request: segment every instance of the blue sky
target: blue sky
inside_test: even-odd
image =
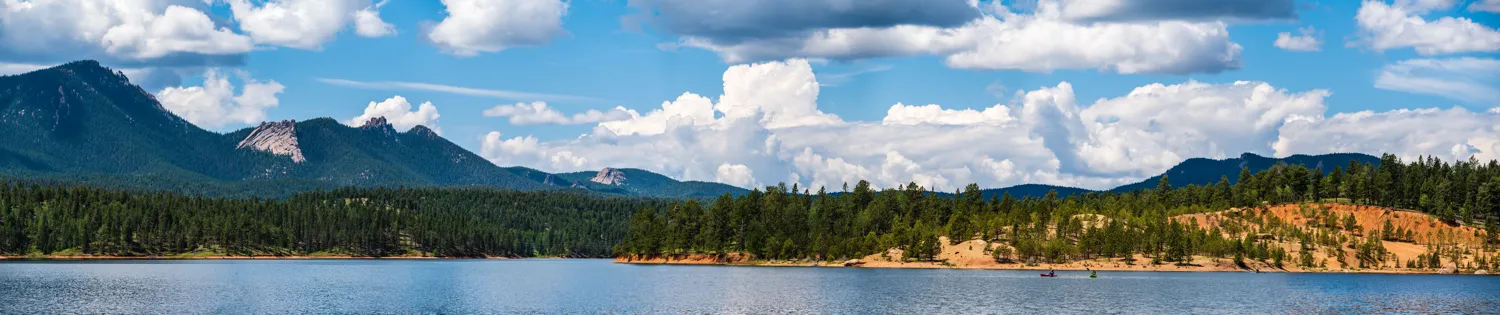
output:
[[[254,121],[330,117],[345,121],[376,114],[366,106],[403,96],[412,111],[428,101],[438,115],[414,114],[411,121],[437,125],[445,137],[502,165],[523,165],[551,171],[578,171],[608,166],[645,168],[682,179],[717,180],[748,187],[784,181],[823,185],[864,177],[886,186],[925,179],[924,186],[953,187],[969,181],[995,186],[1034,182],[1099,188],[1152,175],[1185,158],[1357,151],[1376,154],[1500,157],[1500,141],[1490,109],[1500,106],[1497,53],[1500,49],[1500,1],[1437,0],[1359,1],[1226,0],[1223,9],[1196,9],[1185,0],[1056,0],[991,2],[895,0],[843,7],[839,1],[503,0],[473,2],[474,21],[506,21],[464,25],[448,8],[470,0],[211,1],[146,0],[114,3],[119,11],[79,9],[96,0],[8,1],[0,22],[0,69],[11,72],[83,58],[99,59],[136,77],[154,76],[163,80],[135,79],[180,114],[212,130],[227,131],[254,126]],[[124,12],[147,12],[165,21],[172,5],[189,8],[213,22],[196,24],[223,36],[176,38],[196,45],[109,47],[120,39],[88,37],[103,32],[85,25],[42,28],[47,17],[82,19],[91,16],[123,26],[154,23],[126,18]],[[569,122],[555,119],[512,124],[521,114],[483,115],[495,106],[540,102],[564,117],[594,109],[611,118]],[[319,23],[274,18],[270,9],[338,11]],[[650,119],[650,112],[689,92],[710,102]],[[1315,44],[1295,51],[1275,44],[1281,32],[1295,36],[1308,26]],[[1373,19],[1376,11],[1423,20],[1428,31],[1393,32],[1403,19]],[[896,122],[897,105],[938,105],[906,124]],[[240,57],[241,62],[168,62],[178,55]],[[454,19],[452,33],[466,44],[435,43],[437,27]],[[410,88],[414,84],[478,89],[486,95]],[[738,113],[718,107],[752,108],[751,128],[736,124]],[[1215,114],[1243,114],[1244,126],[1216,123]],[[1020,95],[1072,95],[1043,105]],[[865,37],[820,43],[819,36],[862,33]],[[1159,94],[1128,97],[1134,89],[1162,84]],[[814,79],[820,87],[810,95],[779,87],[803,87]],[[379,15],[367,33],[356,12]],[[1384,134],[1349,126],[1389,123]],[[229,94],[211,89],[213,80],[228,80]],[[821,140],[823,134],[843,134],[859,140]],[[1369,110],[1374,119],[1338,115]],[[532,10],[562,6],[561,16]],[[51,53],[46,46],[86,48]],[[232,98],[259,87],[258,97]],[[955,139],[927,142],[908,135]],[[1264,92],[1236,81],[1267,85]],[[1469,28],[1463,32],[1445,32],[1443,27]],[[1427,129],[1456,119],[1445,129]],[[471,50],[484,44],[503,48]]]

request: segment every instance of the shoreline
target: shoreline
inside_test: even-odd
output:
[[[330,256],[102,256],[98,255],[78,256],[64,256],[46,255],[44,256],[0,256],[0,262],[15,261],[85,261],[128,260],[260,260],[501,260],[524,259],[609,259],[607,258],[580,258],[558,257],[449,257],[423,256],[390,256],[382,257],[334,255]]]
[[[1185,272],[1260,273],[1301,274],[1382,274],[1405,275],[1466,275],[1491,276],[1496,274],[1478,274],[1471,272],[1444,273],[1438,270],[1306,270],[1266,269],[1258,271],[1241,269],[1237,270],[1198,266],[1178,266],[1174,264],[1148,265],[1150,264],[1132,265],[1139,268],[1103,266],[1082,267],[1070,264],[1054,265],[1043,264],[1034,266],[1029,266],[1022,264],[1001,264],[981,266],[959,266],[925,262],[867,264],[856,266],[846,266],[837,262],[783,262],[754,260],[725,263],[706,262],[690,259],[669,260],[660,258],[628,260],[624,258],[615,258],[612,263],[632,265],[711,266],[738,267],[779,267],[871,269],[940,269],[963,270],[1054,271],[1061,272],[1065,271],[1136,272]]]

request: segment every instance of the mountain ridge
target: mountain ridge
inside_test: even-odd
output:
[[[398,132],[385,117],[374,117],[357,126],[349,126],[327,116],[300,121],[274,121],[223,133],[205,130],[168,111],[154,96],[134,84],[122,73],[87,59],[17,75],[0,76],[0,134],[17,135],[0,139],[0,177],[39,182],[71,182],[102,186],[237,197],[283,198],[300,191],[355,187],[482,186],[517,190],[588,189],[560,176],[527,168],[498,166],[442,137],[428,127],[420,126]],[[689,194],[681,196],[659,193],[648,187],[634,187],[630,190],[604,193],[657,197],[704,197]],[[701,183],[728,190],[729,185]]]

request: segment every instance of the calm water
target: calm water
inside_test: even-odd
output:
[[[1500,277],[1471,276],[1110,272],[1095,280],[1071,271],[1056,279],[1039,278],[1034,271],[910,270],[619,265],[602,260],[311,261],[178,261],[0,262],[0,313],[526,313],[960,313],[1212,313],[1500,313]]]

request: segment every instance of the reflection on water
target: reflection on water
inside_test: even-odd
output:
[[[1080,271],[1053,279],[1036,277],[1034,271],[920,270],[618,265],[605,260],[462,260],[440,261],[364,260],[310,261],[156,261],[0,262],[0,313],[565,313],[1133,313],[1500,313],[1500,277],[1412,275],[1195,273],[1114,272],[1092,280]]]

